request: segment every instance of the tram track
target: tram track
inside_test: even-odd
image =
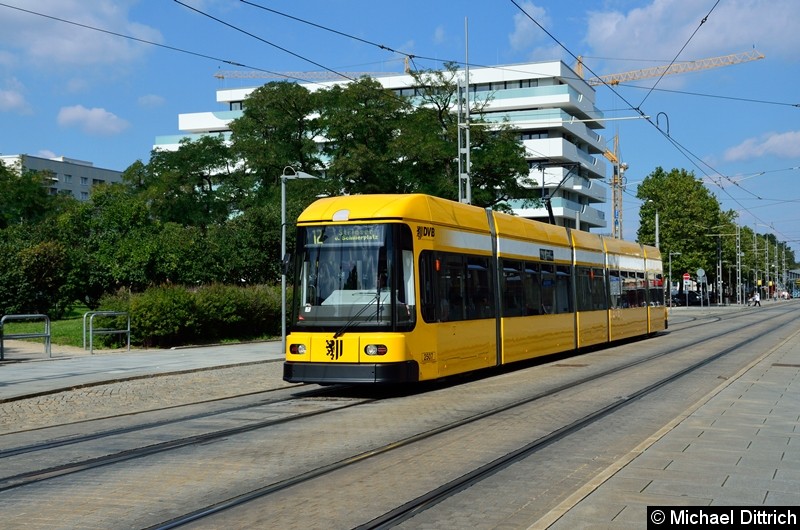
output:
[[[658,380],[647,386],[589,414],[497,459],[408,502],[392,511],[357,527],[357,530],[379,530],[392,528],[431,508],[437,504],[452,497],[460,492],[510,466],[534,455],[545,447],[558,442],[572,435],[593,423],[607,417],[611,414],[645,397],[679,379],[704,367],[717,360],[758,340],[758,337],[752,337],[743,342],[735,344],[678,371]],[[650,361],[664,354],[660,354],[646,359]],[[782,323],[774,326],[773,330],[782,327]],[[707,340],[721,336],[717,335]]]
[[[696,371],[731,353],[753,343],[759,337],[751,337],[689,365],[634,392],[629,393],[602,407],[527,444],[405,503],[381,516],[359,526],[357,528],[390,528],[399,524],[449,498],[505,468],[516,463],[602,419],[683,377]],[[149,528],[165,529],[178,527],[214,516],[223,512],[310,482],[335,472],[452,431],[575,388],[659,359],[685,349],[686,344],[673,348],[668,348],[650,356],[573,381],[519,401],[489,410],[392,443],[288,479],[265,486],[225,500]],[[692,342],[692,346],[700,346],[728,335],[728,330]],[[766,315],[759,321],[750,320],[751,324],[765,323],[774,319]],[[733,319],[738,315],[731,315],[727,318],[709,317],[716,321]],[[771,330],[777,330],[784,322],[772,323]]]
[[[320,406],[311,411],[294,413],[283,411],[284,417],[248,423],[238,426],[175,439],[79,460],[16,474],[0,478],[0,493],[22,486],[29,485],[74,473],[84,471],[161,453],[168,451],[211,442],[251,431],[270,427],[360,405],[374,401],[373,399],[360,399],[337,406]],[[274,400],[268,403],[260,403],[231,407],[227,409],[168,420],[152,422],[64,439],[8,449],[0,452],[0,461],[16,456],[27,455],[30,459],[31,453],[51,451],[71,445],[85,444],[105,438],[142,433],[149,430],[177,424],[206,419],[219,415],[271,407],[284,407],[296,404],[301,408],[309,408],[309,398],[331,395],[332,389],[316,389],[305,393],[307,395]]]
[[[171,528],[195,521],[204,521],[233,508],[289,490],[294,486],[311,484],[314,479],[328,476],[336,472],[353,468],[376,457],[392,454],[395,449],[399,450],[411,447],[416,443],[434,439],[437,435],[451,433],[461,427],[467,426],[528,404],[551,397],[580,385],[594,382],[603,377],[613,376],[635,367],[666,357],[690,346],[700,346],[725,336],[729,330],[700,337],[693,337],[690,342],[681,343],[673,347],[660,348],[653,354],[632,361],[628,361],[588,376],[575,378],[564,384],[556,385],[517,401],[508,403],[503,406],[485,409],[478,414],[467,415],[456,422],[447,422],[433,429],[429,429],[404,438],[399,438],[388,444],[373,447],[345,458],[338,458],[332,462],[296,473],[289,477],[273,481],[260,487],[248,488],[246,492],[239,495],[234,495],[187,514],[189,518],[162,518],[170,522],[150,526],[154,528]],[[71,464],[71,468],[61,469],[57,466],[50,466],[40,469],[38,477],[17,475],[15,479],[12,475],[3,480],[12,479],[13,483],[0,482],[0,486],[15,490],[22,486],[34,486],[72,474],[92,471],[106,466],[114,470],[116,465],[138,458],[154,457],[161,454],[168,455],[172,451],[202,447],[214,442],[222,442],[240,435],[291,424],[302,424],[315,417],[320,422],[333,424],[340,421],[337,417],[349,410],[353,410],[353,405],[328,409],[323,412],[331,412],[331,416],[323,416],[322,412],[275,421],[264,421],[260,427],[242,425],[239,430],[218,430],[207,438],[197,437],[185,437],[184,441],[171,445],[167,443],[163,445],[157,444],[150,448],[143,448],[143,452],[126,454],[118,452],[116,461],[111,454],[108,461],[85,459]],[[773,315],[763,311],[757,313],[743,312],[725,316],[724,320],[746,314],[750,325],[756,325],[774,320]],[[335,398],[343,393],[343,387],[332,386],[317,390]],[[690,325],[681,328],[673,327],[669,334],[682,335],[682,332],[704,324],[694,322]],[[537,445],[527,449],[534,453],[552,443],[542,439],[531,443]],[[434,387],[433,393],[453,388],[457,389],[459,385],[443,385]],[[395,522],[385,523],[373,519],[375,525],[385,524],[398,524],[399,518]],[[494,371],[502,377],[515,371]],[[457,485],[451,484],[451,495],[457,493]],[[586,425],[600,418],[592,420],[588,415],[584,419]],[[448,498],[446,492],[439,492],[442,500]],[[424,400],[426,391],[415,395]],[[373,404],[379,404],[381,399],[368,401]],[[393,513],[391,517],[406,517],[401,514]],[[484,479],[482,474],[479,478],[473,478],[473,482]],[[308,404],[311,400],[307,397],[301,400]],[[432,499],[425,499],[425,503],[432,505]],[[136,524],[141,528],[152,522],[145,524]],[[419,507],[411,509],[417,510],[413,514],[419,513]],[[486,477],[497,470],[491,472],[487,471]],[[17,455],[24,456],[24,450]],[[18,446],[17,451],[25,448]],[[302,394],[308,397],[313,394]],[[61,441],[70,444],[68,440]],[[625,404],[618,404],[619,408]],[[391,509],[386,515],[392,513]]]
[[[8,457],[48,450],[100,439],[107,437],[125,434],[168,425],[183,421],[212,417],[216,415],[248,409],[259,405],[251,404],[244,404],[213,411],[191,414],[183,417],[150,421],[146,421],[132,425],[102,430],[88,434],[69,435],[42,442],[5,449],[0,449],[0,460]],[[0,438],[9,437],[23,433],[57,431],[66,427],[72,427],[80,425],[90,428],[92,424],[101,424],[111,420],[147,416],[168,411],[175,411],[199,405],[206,405],[225,402],[247,397],[256,397],[260,395],[272,393],[284,389],[272,389],[260,392],[252,392],[186,404],[158,408],[145,411],[129,412],[115,415],[49,425],[37,428],[4,433]]]

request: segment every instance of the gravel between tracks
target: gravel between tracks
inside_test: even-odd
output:
[[[282,362],[264,362],[186,373],[161,375],[145,378],[84,387],[0,404],[0,434],[40,428],[55,424],[61,424],[193,403],[288,386],[282,379]]]

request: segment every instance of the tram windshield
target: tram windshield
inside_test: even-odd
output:
[[[412,243],[410,229],[404,224],[370,224],[366,225],[337,225],[301,228],[298,233],[298,253],[295,272],[294,325],[299,328],[328,328],[337,333],[345,333],[348,329],[370,327],[384,329],[406,328],[413,324],[415,309]]]

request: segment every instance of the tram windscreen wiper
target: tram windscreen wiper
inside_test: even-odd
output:
[[[345,331],[351,327],[354,323],[372,304],[377,303],[378,307],[377,307],[375,315],[378,315],[380,311],[380,289],[378,291],[373,298],[372,298],[354,315],[334,334],[333,338],[335,339],[343,335]]]

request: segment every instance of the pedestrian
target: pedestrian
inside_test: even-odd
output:
[[[757,306],[761,307],[760,300],[760,294],[756,291],[753,296],[753,305],[754,307]]]

